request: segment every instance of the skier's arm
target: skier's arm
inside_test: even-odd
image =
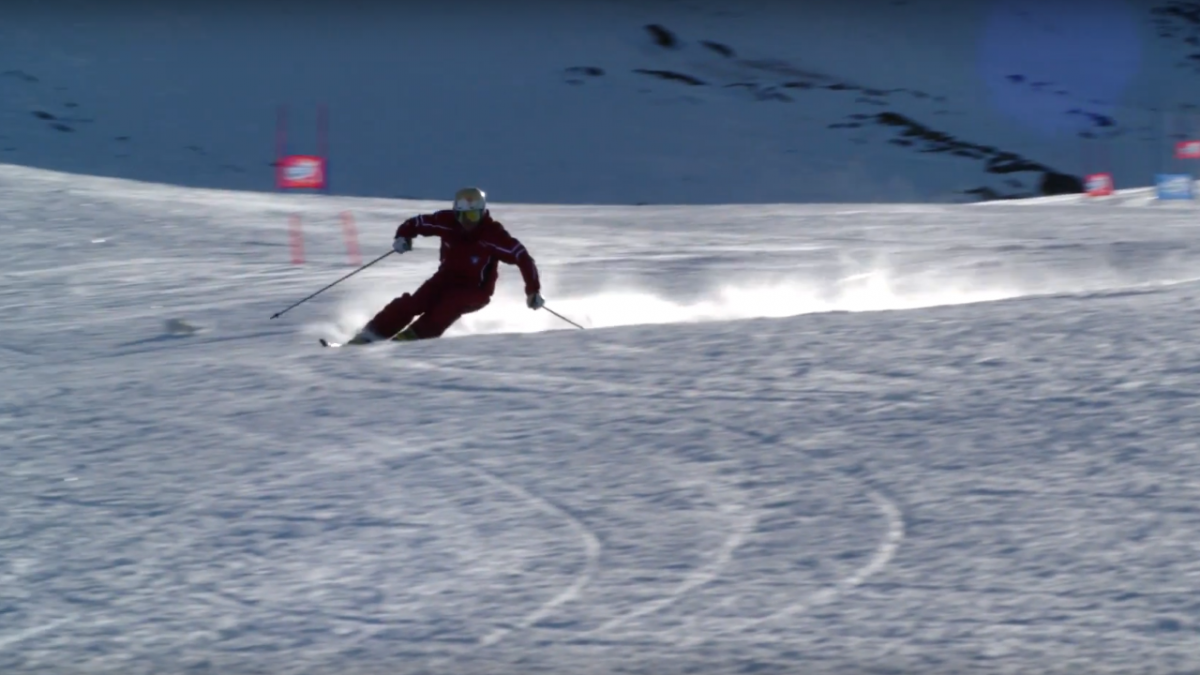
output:
[[[535,261],[523,245],[501,228],[499,233],[494,240],[488,243],[489,247],[494,250],[498,259],[503,262],[517,266],[521,272],[525,285],[525,292],[527,296],[540,292],[540,279],[538,269]]]
[[[525,283],[525,292],[527,296],[540,293],[540,279],[538,270],[535,262],[523,245],[517,242],[517,249],[514,255],[515,263],[519,268]]]
[[[417,236],[442,236],[454,230],[454,217],[452,211],[440,211],[432,213],[418,215],[404,221],[397,229],[395,237],[400,238],[411,239]]]

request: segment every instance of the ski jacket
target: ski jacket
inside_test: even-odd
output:
[[[483,219],[469,232],[458,222],[452,210],[443,210],[432,213],[419,215],[404,221],[397,229],[395,237],[438,236],[441,240],[439,274],[465,285],[471,285],[485,290],[489,296],[493,293],[498,276],[498,263],[502,262],[518,266],[523,278],[526,296],[540,291],[540,279],[535,262],[523,245],[506,231],[502,224],[485,212]]]

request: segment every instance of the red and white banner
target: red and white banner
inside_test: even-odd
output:
[[[310,155],[291,155],[279,158],[277,168],[277,185],[279,189],[324,189],[326,185],[326,161],[322,157]]]
[[[1176,158],[1183,159],[1200,159],[1200,140],[1188,140],[1186,141],[1181,141],[1176,144]]]
[[[1096,173],[1086,176],[1085,181],[1085,190],[1088,196],[1096,197],[1105,196],[1111,196],[1114,192],[1114,182],[1111,174],[1107,173]]]

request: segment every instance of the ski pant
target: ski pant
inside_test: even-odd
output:
[[[368,323],[368,328],[378,335],[389,339],[410,325],[419,339],[438,338],[456,321],[463,315],[480,310],[490,302],[490,290],[471,284],[465,285],[458,281],[436,275],[427,280],[412,294],[406,293],[390,302]]]

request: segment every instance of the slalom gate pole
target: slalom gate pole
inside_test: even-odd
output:
[[[584,329],[584,327],[575,322],[570,320],[558,313],[551,309],[547,306],[543,304],[542,308],[548,311],[555,316],[564,321],[580,329]]]
[[[269,317],[273,320],[297,306],[311,299],[353,275],[358,273],[380,261],[396,251],[390,249],[388,252],[369,262],[355,270],[347,274],[310,295]]]

